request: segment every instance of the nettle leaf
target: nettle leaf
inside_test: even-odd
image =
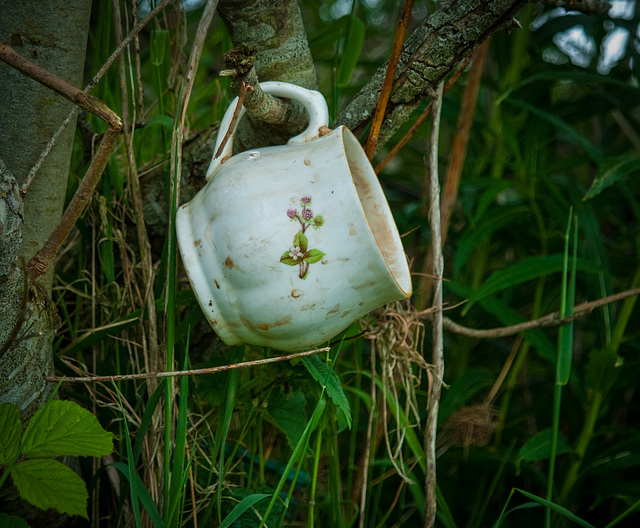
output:
[[[294,238],[293,245],[296,247],[300,248],[300,250],[303,254],[307,252],[308,246],[308,240],[306,236],[302,231],[298,231]]]
[[[293,266],[298,265],[300,261],[291,257],[288,251],[281,256],[280,262],[288,265]]]
[[[311,250],[306,252],[303,258],[304,261],[310,264],[316,263],[317,262],[321,260],[325,255],[325,253],[317,249],[313,249]]]
[[[19,410],[15,405],[3,402],[0,406],[0,464],[4,465],[8,465],[14,462],[17,457],[20,443],[21,427],[21,422],[19,416]]]
[[[317,355],[313,355],[301,359],[306,368],[316,381],[326,388],[326,392],[338,409],[344,416],[348,427],[351,428],[351,416],[349,403],[345,395],[340,381],[334,370],[330,369],[328,365],[321,360]]]
[[[68,401],[54,400],[39,410],[31,420],[25,432],[22,453],[27,458],[58,456],[103,456],[109,454],[113,451],[113,434],[104,430],[94,415],[74,402]]]
[[[74,472],[62,463],[49,459],[38,459],[36,460],[26,460],[15,465],[11,471],[12,478],[22,498],[41,509],[46,510],[52,507],[59,512],[71,515],[79,515],[88,520],[87,508],[88,493],[84,481]]]
[[[301,437],[304,432],[307,422],[306,407],[306,399],[303,391],[297,391],[291,395],[285,395],[282,388],[278,388],[271,392],[268,401],[268,413],[275,421],[278,427],[286,434],[287,440],[292,449],[296,446]]]
[[[9,515],[5,513],[0,512],[0,525],[4,528],[30,528],[29,524],[22,518],[17,516]]]

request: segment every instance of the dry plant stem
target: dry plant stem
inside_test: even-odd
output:
[[[586,315],[595,309],[610,303],[619,301],[629,297],[640,295],[640,288],[628,290],[597,300],[575,306],[573,315],[562,318],[557,311],[537,319],[510,326],[490,329],[472,329],[458,324],[446,317],[443,320],[444,328],[453,333],[470,337],[483,339],[504,337],[539,328],[553,326],[558,326],[566,324],[578,318]],[[431,313],[426,315],[431,318]]]
[[[58,224],[41,250],[28,262],[27,267],[29,277],[32,281],[37,277],[45,274],[50,264],[54,259],[90,199],[115,147],[117,138],[120,131],[110,127],[106,132],[102,141],[88,169],[77,190]]]
[[[364,528],[366,502],[368,483],[368,476],[370,461],[373,432],[373,428],[375,419],[377,398],[376,391],[376,350],[372,347],[371,360],[371,387],[370,391],[371,397],[371,408],[369,414],[365,447],[364,451],[361,458],[362,462],[362,470],[360,498],[360,511],[359,515],[358,528]]]
[[[241,80],[238,94],[238,98],[235,110],[228,128],[222,141],[219,148],[215,154],[214,158],[219,158],[224,150],[224,149],[232,134],[236,125],[240,112],[242,108],[244,99],[247,92],[247,84]]]
[[[158,372],[132,374],[126,375],[104,376],[65,377],[61,376],[43,376],[43,380],[51,382],[88,383],[98,382],[134,380],[152,378],[167,378],[215,373],[235,369],[258,366],[266,364],[295,359],[329,351],[331,347],[323,347],[323,348],[281,356],[274,357],[228,365],[206,368],[180,371]]]
[[[405,0],[403,11],[395,34],[390,57],[372,123],[371,129],[365,147],[365,152],[368,158],[372,160],[378,140],[378,136],[385,116],[386,107],[390,97],[397,70],[399,60],[406,34],[407,27],[410,20],[414,0]]]
[[[416,133],[422,124],[430,114],[432,109],[433,103],[431,102],[425,109],[415,122],[410,129],[379,164],[375,168],[376,174],[379,174],[386,166],[400,151],[410,140]],[[458,67],[447,82],[444,89],[445,94],[453,85],[464,71],[471,61],[471,57],[467,57]]]
[[[442,277],[444,264],[442,251],[440,217],[440,186],[438,172],[438,144],[440,119],[443,95],[443,83],[439,84],[433,110],[433,120],[431,132],[429,168],[430,178],[430,188],[429,197],[430,205],[429,216],[431,236],[431,246],[433,267],[431,272],[435,279],[434,296],[432,306],[434,310],[432,316],[432,365],[433,381],[430,392],[424,436],[424,449],[426,462],[425,493],[426,505],[424,521],[424,528],[432,528],[435,522],[436,514],[436,436],[440,394],[444,372],[443,344]]]
[[[453,145],[450,155],[442,197],[441,220],[441,231],[442,245],[446,240],[451,217],[453,212],[457,197],[460,179],[465,159],[468,142],[479,91],[483,68],[491,39],[489,38],[479,46],[474,55],[473,62],[468,76],[461,107]]]

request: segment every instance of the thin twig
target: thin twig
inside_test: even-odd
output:
[[[228,128],[218,149],[214,157],[216,159],[220,157],[226,145],[232,134],[239,116],[247,90],[247,84],[241,80],[238,96],[237,103],[235,110]]]
[[[372,123],[371,129],[365,147],[365,152],[368,158],[372,160],[378,140],[378,136],[385,116],[386,107],[390,97],[394,82],[399,60],[406,34],[407,27],[409,23],[414,0],[405,0],[403,11],[395,34],[390,57]]]
[[[449,159],[442,196],[441,219],[441,229],[442,245],[446,240],[450,221],[457,199],[460,178],[466,157],[467,147],[482,76],[483,67],[489,48],[491,37],[479,46],[474,55],[473,62],[468,76],[460,110],[455,136]]]
[[[71,201],[65,211],[60,221],[42,248],[31,259],[27,265],[28,273],[31,280],[46,273],[49,265],[53,260],[74,226],[92,195],[95,187],[97,185],[115,147],[117,138],[119,134],[119,130],[109,127],[88,169]]]
[[[424,523],[424,528],[431,528],[435,525],[436,511],[436,434],[440,395],[444,373],[443,343],[442,278],[444,264],[442,250],[440,216],[440,186],[438,172],[438,152],[440,119],[443,95],[443,83],[439,83],[437,97],[434,102],[430,146],[429,170],[430,174],[430,190],[429,194],[430,206],[429,216],[431,236],[432,265],[432,274],[435,278],[435,286],[432,307],[437,307],[432,313],[433,339],[432,367],[433,381],[430,392],[424,436],[424,447],[426,468],[425,485],[425,492],[426,504]]]
[[[153,378],[164,378],[207,374],[211,374],[229,370],[257,366],[265,364],[295,359],[313,355],[323,352],[329,351],[330,347],[323,348],[282,356],[251,361],[228,365],[198,369],[179,371],[142,373],[125,375],[103,376],[67,377],[61,376],[42,376],[45,381],[53,382],[88,383],[110,381],[120,381]]]
[[[490,329],[473,329],[458,324],[445,316],[443,320],[444,328],[456,334],[462,335],[475,338],[496,338],[509,336],[543,327],[564,325],[580,317],[587,315],[595,309],[608,304],[633,296],[640,295],[640,288],[634,288],[600,299],[575,306],[573,315],[562,318],[558,312],[554,312],[537,319],[510,326]],[[426,314],[429,318],[432,314]]]
[[[425,109],[415,122],[403,137],[392,149],[389,153],[375,168],[376,174],[379,174],[386,166],[410,140],[416,133],[431,112],[433,104],[432,101]],[[445,94],[453,85],[464,71],[471,61],[472,57],[471,55],[461,62],[457,69],[451,76],[447,82],[444,89]]]

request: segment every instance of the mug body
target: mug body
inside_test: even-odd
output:
[[[388,205],[376,176],[360,145],[348,129],[340,127],[326,135],[304,144],[293,144],[246,151],[227,160],[216,169],[210,180],[191,202],[182,206],[177,213],[177,234],[181,253],[189,278],[203,311],[216,333],[228,344],[255,344],[292,352],[322,345],[356,320],[385,303],[408,297],[411,292],[411,280],[403,248]]]

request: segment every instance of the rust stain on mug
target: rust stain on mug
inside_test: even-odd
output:
[[[219,288],[220,290],[220,286],[217,280],[214,279],[214,282],[218,290]]]
[[[197,239],[199,240],[195,240],[193,244],[194,244],[194,247],[197,247],[201,245],[202,243],[201,239]]]
[[[299,298],[301,295],[298,289],[293,289],[291,292],[291,297],[295,298]]]
[[[234,267],[234,263],[231,257],[227,257],[227,258],[224,262],[225,267],[226,267],[229,269],[233,269]]]
[[[257,326],[258,329],[263,330],[268,330],[273,327],[283,326],[283,325],[291,323],[292,318],[290,317],[292,316],[288,316],[284,318],[273,323],[259,323]]]

